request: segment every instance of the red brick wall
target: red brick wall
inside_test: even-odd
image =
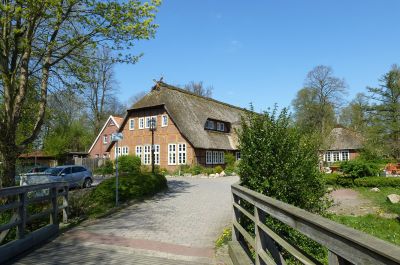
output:
[[[111,134],[117,131],[119,129],[118,128],[110,118],[107,125],[101,133],[94,146],[90,152],[89,155],[90,157],[95,158],[97,154],[99,157],[103,157],[103,155],[107,155],[108,157],[108,152],[106,152],[106,150],[109,145],[111,138]],[[103,138],[106,134],[108,139],[107,145],[103,143]]]
[[[136,146],[151,145],[151,132],[149,128],[139,129],[139,118],[150,116],[157,116],[157,127],[154,133],[154,144],[160,145],[160,168],[164,168],[170,171],[175,170],[179,165],[168,165],[168,144],[186,143],[186,152],[187,164],[190,165],[196,162],[194,149],[188,141],[184,138],[175,125],[174,121],[168,116],[168,125],[165,127],[161,127],[162,117],[164,114],[168,115],[164,108],[160,108],[135,111],[131,113],[122,131],[124,137],[122,141],[119,142],[119,147],[127,146],[129,149],[129,155],[135,155]],[[135,119],[134,130],[129,130],[129,119]],[[110,152],[111,159],[115,159],[115,144]],[[142,159],[143,157],[144,148],[142,151]]]

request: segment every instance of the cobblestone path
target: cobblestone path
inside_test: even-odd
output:
[[[115,214],[88,224],[77,227],[61,235],[56,239],[15,262],[15,264],[146,264],[174,264],[178,265],[191,264],[225,264],[215,259],[214,253],[214,241],[226,226],[230,225],[231,215],[231,206],[230,185],[239,179],[235,177],[226,177],[213,179],[193,178],[173,178],[168,180],[169,191],[143,202],[135,204]]]

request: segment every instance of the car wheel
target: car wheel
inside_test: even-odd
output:
[[[85,188],[90,188],[92,185],[92,180],[90,178],[86,178],[88,179],[85,179],[83,186]]]

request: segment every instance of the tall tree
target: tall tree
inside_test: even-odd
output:
[[[202,81],[197,82],[191,81],[191,82],[185,85],[184,88],[186,90],[200,96],[211,98],[212,96],[213,87],[211,86],[205,87]]]
[[[3,174],[0,185],[4,187],[14,185],[15,163],[17,158],[37,137],[41,129],[46,111],[48,90],[52,82],[58,79],[63,82],[70,77],[75,75],[90,58],[82,57],[82,51],[92,49],[99,45],[103,45],[115,50],[126,50],[134,45],[135,40],[153,38],[157,26],[153,22],[160,0],[153,0],[149,3],[136,0],[123,1],[79,0],[9,0],[0,2],[0,88],[1,92],[0,105],[0,151],[3,157]],[[17,139],[17,134],[21,129],[20,122],[24,120],[26,114],[23,110],[27,104],[26,96],[34,90],[36,95],[38,105],[34,115],[33,126],[23,139]],[[137,61],[138,57],[130,53],[118,52],[115,61],[132,63]]]
[[[369,112],[371,116],[371,133],[375,135],[374,139],[379,139],[380,143],[384,146],[388,155],[396,160],[400,161],[400,70],[399,66],[394,65],[390,71],[383,76],[380,80],[381,84],[378,88],[367,87],[372,104],[369,109]]]
[[[335,113],[341,105],[343,101],[343,97],[346,92],[347,86],[344,80],[334,76],[333,69],[327,66],[320,65],[317,66],[308,73],[304,84],[304,88],[300,90],[296,97],[292,103],[295,111],[295,116],[297,124],[305,131],[317,131],[321,133],[326,133],[335,122]]]
[[[359,132],[364,133],[367,128],[368,122],[368,115],[367,111],[368,107],[368,101],[366,96],[362,93],[358,93],[352,101],[346,106],[341,110],[340,117],[340,124],[341,124],[355,131]]]

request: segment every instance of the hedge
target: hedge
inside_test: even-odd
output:
[[[353,186],[358,187],[400,187],[400,178],[392,177],[367,177],[352,179],[354,178],[332,173],[334,174],[325,174],[324,177],[325,183],[328,185],[336,185],[345,187],[349,187]]]

